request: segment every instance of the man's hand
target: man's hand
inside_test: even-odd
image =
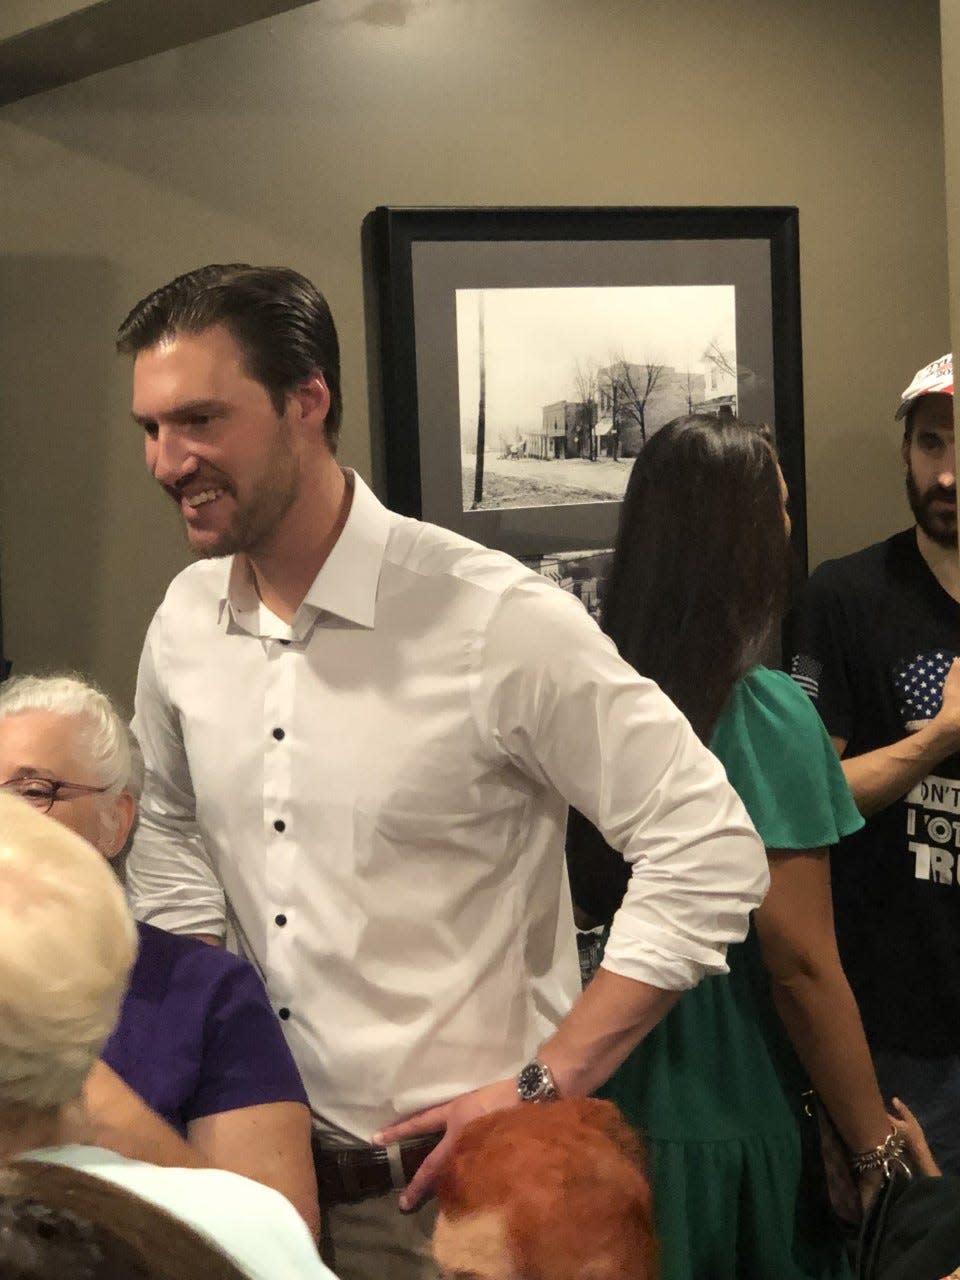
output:
[[[627,978],[601,967],[553,1035],[538,1050],[535,1057],[549,1068],[562,1097],[586,1096],[607,1080],[647,1032],[673,1007],[682,992],[657,988],[638,980]],[[518,1105],[541,1105],[520,1102],[515,1076],[474,1090],[443,1104],[430,1107],[373,1135],[372,1141],[383,1145],[444,1130],[446,1134],[399,1197],[401,1210],[415,1209],[431,1192],[436,1174],[448,1158],[461,1130],[472,1120],[490,1112]]]
[[[515,1078],[510,1078],[464,1094],[446,1103],[428,1108],[373,1135],[373,1142],[385,1145],[402,1140],[444,1130],[445,1136],[422,1164],[414,1177],[399,1197],[400,1208],[405,1211],[416,1209],[432,1192],[435,1176],[450,1155],[460,1132],[472,1120],[493,1111],[520,1104]]]
[[[933,720],[952,736],[957,747],[960,748],[960,658],[954,660],[946,676],[943,687],[941,708]]]

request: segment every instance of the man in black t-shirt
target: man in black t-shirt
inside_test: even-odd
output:
[[[958,555],[952,359],[949,354],[920,370],[904,393],[896,417],[906,419],[902,450],[914,527],[856,553],[821,565],[812,575],[792,621],[790,672],[813,699],[842,758],[844,773],[867,825],[835,847],[831,864],[838,938],[845,969],[858,999],[884,1095],[902,1097],[918,1115],[941,1167],[960,1173],[960,639],[960,561]]]

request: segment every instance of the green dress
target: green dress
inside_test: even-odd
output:
[[[627,1060],[599,1094],[615,1101],[646,1138],[664,1280],[844,1280],[851,1275],[825,1196],[815,1123],[804,1115],[801,1095],[809,1086],[775,1011],[753,927],[744,943],[728,949],[729,975],[708,977],[687,994]],[[735,688],[710,742],[768,848],[819,848],[862,826],[831,744],[808,697],[786,674],[756,667]]]

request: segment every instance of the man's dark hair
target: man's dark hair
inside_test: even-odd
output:
[[[320,370],[330,391],[330,406],[325,422],[326,443],[335,453],[342,416],[339,345],[335,325],[326,300],[310,281],[290,268],[211,264],[182,275],[154,291],[135,305],[117,332],[117,352],[135,355],[178,333],[198,334],[218,324],[226,328],[242,349],[249,375],[265,387],[278,414],[283,412],[288,394]]]
[[[914,400],[905,414],[903,421],[903,446],[909,446],[912,438],[914,411],[918,402]]]

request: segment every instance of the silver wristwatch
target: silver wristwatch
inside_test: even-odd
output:
[[[535,1059],[522,1068],[517,1077],[517,1092],[521,1102],[539,1102],[558,1098],[560,1095],[550,1070],[544,1063]]]

